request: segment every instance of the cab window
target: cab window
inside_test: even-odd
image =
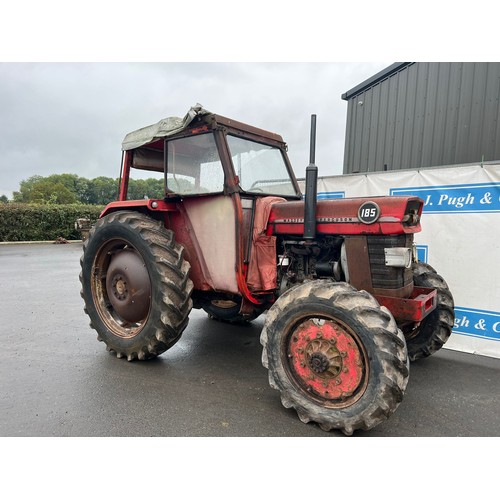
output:
[[[167,170],[166,175],[167,191],[183,195],[192,195],[223,192],[224,186],[224,173],[218,151],[213,134],[209,133],[194,136],[171,140],[167,142]]]

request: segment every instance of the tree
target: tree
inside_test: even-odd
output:
[[[32,176],[27,179],[20,182],[20,190],[13,193],[13,200],[20,203],[63,204],[77,203],[79,200],[76,194],[75,186],[79,177],[74,174],[54,174],[47,177],[43,177],[39,175]]]
[[[34,185],[30,192],[28,203],[49,204],[73,204],[78,202],[76,195],[61,182],[54,182],[47,179],[43,179]]]
[[[90,193],[89,200],[91,204],[105,205],[112,201],[116,200],[118,196],[118,180],[107,177],[100,176],[102,177],[93,178],[90,182]]]
[[[65,204],[79,203],[84,204],[105,205],[118,199],[119,179],[101,176],[93,179],[89,179],[72,174],[53,174],[46,177],[35,175],[20,182],[20,190],[13,193],[13,201],[18,203]],[[128,199],[163,198],[164,194],[164,178],[150,178],[146,179],[129,179]]]
[[[0,203],[4,203],[5,204],[9,202],[8,198],[6,197],[8,196],[2,195],[0,197]]]
[[[75,184],[75,188],[77,197],[80,203],[85,204],[95,204],[92,198],[93,194],[92,189],[92,180],[87,179],[79,176]]]
[[[59,183],[63,185],[70,191],[76,194],[78,181],[79,177],[75,174],[69,174],[65,173],[63,174],[53,174],[49,176],[45,177],[45,179],[51,182],[55,183]]]
[[[150,178],[146,179],[129,179],[128,198],[131,199],[158,198],[163,198],[164,194],[164,183],[163,179]]]
[[[33,175],[27,179],[20,182],[20,190],[13,193],[13,201],[19,203],[29,203],[30,194],[33,187],[36,183],[42,181],[43,177],[39,175]]]

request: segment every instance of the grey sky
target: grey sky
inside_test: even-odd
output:
[[[126,133],[172,115],[183,116],[192,105],[199,103],[209,110],[281,134],[289,145],[289,154],[297,176],[302,177],[309,160],[309,136],[310,114],[317,114],[317,144],[316,161],[320,175],[333,175],[342,173],[347,103],[341,99],[341,94],[388,66],[393,61],[356,63],[84,63],[0,63],[0,195],[4,194],[11,198],[13,191],[18,190],[20,181],[36,174],[44,176],[56,173],[72,173],[89,178],[100,176],[118,177],[122,142]]]

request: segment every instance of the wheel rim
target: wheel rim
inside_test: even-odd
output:
[[[144,262],[141,256],[129,242],[121,239],[116,239],[107,242],[99,248],[94,260],[92,278],[92,294],[98,314],[107,327],[113,334],[126,339],[134,337],[139,334],[146,322],[150,312],[151,304],[151,281]]]
[[[310,397],[320,402],[324,407],[339,408],[350,406],[360,398],[366,389],[368,378],[368,358],[364,347],[356,333],[344,323],[336,319],[321,317],[308,317],[297,321],[286,337],[286,364],[287,370],[298,387]]]

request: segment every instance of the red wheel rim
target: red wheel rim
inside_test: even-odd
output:
[[[341,322],[330,319],[320,318],[309,318],[297,324],[288,337],[287,356],[287,362],[289,370],[300,387],[311,396],[321,400],[325,406],[340,407],[348,406],[357,400],[363,393],[366,388],[367,378],[367,366],[365,350],[354,331]]]

